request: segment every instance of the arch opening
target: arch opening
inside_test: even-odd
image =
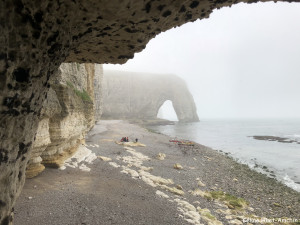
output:
[[[157,114],[157,118],[159,119],[163,119],[171,121],[178,121],[178,117],[173,106],[173,104],[171,100],[166,100],[160,107]]]

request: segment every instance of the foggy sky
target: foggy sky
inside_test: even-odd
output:
[[[140,53],[136,53],[134,58],[123,65],[104,65],[104,70],[111,69],[140,72],[161,73],[175,74],[183,78],[187,83],[190,90],[194,97],[200,119],[207,118],[251,118],[260,117],[265,118],[292,117],[300,117],[300,4],[292,3],[258,3],[249,5],[241,4],[214,11],[210,18],[186,24],[178,28],[170,30],[159,35],[149,42],[145,50]]]

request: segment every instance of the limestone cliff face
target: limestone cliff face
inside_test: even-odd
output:
[[[99,64],[95,64],[95,68],[94,85],[94,96],[95,114],[95,119],[96,121],[100,120],[103,110],[103,98],[102,93],[103,75],[103,66]]]
[[[33,146],[29,163],[26,172],[26,177],[30,178],[35,176],[44,170],[44,165],[48,166],[57,167],[61,166],[65,159],[73,153],[84,139],[86,133],[91,129],[95,122],[96,106],[101,109],[101,95],[102,65],[70,63],[63,63],[59,69],[59,73],[55,80],[51,81],[51,87],[47,94],[47,98],[43,105],[41,116],[41,120],[39,121],[38,128]],[[99,112],[96,117],[100,117]],[[97,95],[97,102],[95,97]]]
[[[30,157],[35,135],[39,126],[42,108],[50,86],[50,80],[56,76],[60,64],[64,62],[97,63],[125,63],[128,59],[133,58],[134,53],[143,50],[148,42],[158,34],[171,28],[197,19],[208,18],[210,14],[215,9],[243,2],[252,3],[257,1],[249,0],[215,0],[183,0],[139,1],[129,0],[125,1],[107,0],[74,1],[68,0],[63,1],[1,0],[0,5],[0,104],[0,191],[0,224],[9,224],[13,218],[12,208],[21,190],[25,179],[25,168]]]
[[[199,121],[194,100],[187,87],[186,83],[180,77],[173,75],[147,74],[126,72],[114,71],[104,71],[103,92],[103,118],[111,118],[118,119],[122,118],[129,119],[156,119],[159,108],[161,107],[166,100],[171,100],[179,121],[184,122],[192,122]]]
[[[49,131],[49,127],[50,119],[57,114],[61,113],[61,108],[55,91],[51,87],[47,94],[47,98],[44,102],[41,114],[39,124],[38,122],[38,127],[33,144],[33,148],[30,157],[26,171],[26,177],[31,178],[42,172],[46,168],[42,163],[41,165],[42,160],[41,155],[45,150],[51,142]]]

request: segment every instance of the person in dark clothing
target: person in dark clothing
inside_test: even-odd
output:
[[[136,144],[138,142],[138,138],[136,138],[135,140]]]

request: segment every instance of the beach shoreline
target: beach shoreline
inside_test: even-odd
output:
[[[58,213],[48,203],[49,198],[47,194],[51,193],[55,208],[64,207],[71,212],[78,209],[78,205],[83,204],[89,209],[93,209],[98,212],[89,211],[93,216],[83,216],[80,210],[71,220],[68,214],[63,214],[58,218],[51,220],[64,224],[80,224],[69,222],[76,219],[80,221],[84,217],[85,224],[139,224],[140,218],[130,218],[122,222],[122,209],[134,217],[135,213],[130,211],[138,201],[143,207],[145,203],[142,199],[137,201],[138,196],[142,196],[147,200],[147,210],[141,211],[146,219],[144,224],[242,224],[247,222],[247,218],[268,219],[281,218],[300,219],[300,194],[274,179],[252,170],[248,166],[238,163],[232,158],[200,144],[192,146],[182,146],[168,141],[173,138],[166,135],[149,131],[139,124],[134,124],[124,121],[103,121],[97,123],[86,138],[86,148],[90,149],[98,158],[86,166],[90,168],[90,172],[83,171],[78,168],[67,167],[64,171],[49,169],[34,179],[27,180],[22,193],[16,204],[16,216],[15,224],[39,224],[40,219],[44,221],[50,214],[44,212],[53,212],[52,216]],[[109,177],[120,185],[114,186],[115,192],[111,192],[110,188],[102,189],[104,195],[96,195],[97,201],[85,201],[86,196],[90,195],[89,191],[96,193],[100,187],[105,186]],[[115,144],[124,136],[128,136],[131,141],[137,139],[147,147],[132,147]],[[111,207],[110,199],[117,201],[120,206],[112,210],[116,214],[112,223],[111,216],[107,217],[100,214],[106,212],[105,207]],[[163,219],[157,216],[157,207],[162,212],[171,214]],[[118,192],[130,196],[130,198],[124,199],[114,196]],[[71,200],[79,195],[82,199],[79,204]],[[60,204],[61,198],[66,198],[67,204]],[[92,207],[96,206],[103,209],[98,211]],[[159,154],[164,155],[163,160],[159,159]],[[60,198],[55,195],[57,190],[60,194]],[[84,185],[80,184],[79,180],[84,180]],[[136,197],[134,191],[136,187],[138,191]],[[234,205],[238,198],[240,204]],[[73,188],[63,188],[69,185]]]
[[[287,121],[281,122],[276,121],[244,120],[239,121],[221,120],[211,120],[198,123],[177,123],[173,125],[162,126],[160,125],[148,126],[151,130],[171,136],[191,140],[210,147],[215,150],[231,156],[240,163],[247,164],[250,168],[276,179],[300,193],[300,168],[298,163],[300,159],[297,135],[296,126]]]

